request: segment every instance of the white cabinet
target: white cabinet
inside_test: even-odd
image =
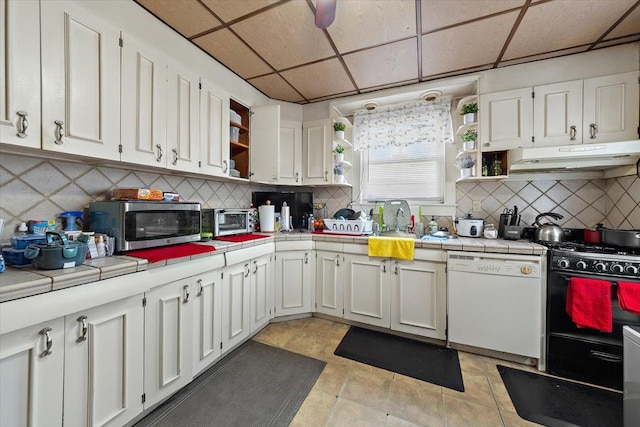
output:
[[[165,167],[167,163],[166,111],[167,103],[167,60],[164,54],[132,37],[123,34],[121,88],[121,136],[122,146],[121,161],[152,166]]]
[[[639,138],[638,122],[640,104],[639,93],[639,73],[636,71],[622,74],[588,79],[584,79],[584,106],[583,143],[593,143],[632,140]]]
[[[312,185],[329,184],[331,179],[332,169],[331,157],[333,129],[331,120],[318,120],[303,123],[303,147],[302,151],[303,159],[303,183],[306,185]]]
[[[250,281],[251,296],[250,311],[251,318],[250,321],[250,328],[251,332],[256,331],[267,325],[269,321],[273,316],[273,292],[274,288],[273,267],[273,255],[264,255],[255,259],[251,260],[250,265],[251,272],[249,277]]]
[[[199,172],[200,151],[199,130],[199,115],[200,97],[199,90],[200,80],[199,75],[186,65],[171,61],[168,64],[167,85],[167,168],[185,172]]]
[[[578,144],[582,143],[582,128],[583,80],[573,81],[534,87],[534,133],[535,139],[534,146],[545,146]]]
[[[251,273],[250,260],[229,266],[224,269],[224,274],[222,294],[222,351],[225,352],[241,342],[250,335],[251,330],[250,327],[251,281],[250,277]]]
[[[289,185],[302,185],[302,123],[294,121],[288,121],[280,120],[280,143],[278,149],[278,168],[277,166],[278,178],[277,183]]]
[[[200,92],[200,132],[199,136],[200,140],[200,172],[204,174],[215,176],[229,176],[229,128],[227,124],[229,123],[229,95],[222,90],[206,80],[201,81],[202,86]]]
[[[41,26],[42,98],[42,148],[58,152],[111,160],[119,160],[120,128],[120,31],[87,11],[81,2],[63,1],[45,1],[40,3],[42,17]]]
[[[156,287],[146,293],[144,348],[145,348],[144,380],[145,388],[145,410],[151,406],[174,393],[187,384],[192,380],[192,344],[193,306],[191,302],[192,286],[193,278],[180,280]]]
[[[344,292],[344,318],[372,325],[390,328],[390,298],[389,259],[383,258],[373,258],[365,255],[345,254],[346,274]]]
[[[480,95],[479,113],[480,117],[480,142],[482,151],[491,151],[530,147],[533,145],[532,140],[533,130],[532,126],[533,108],[532,88],[524,88]]]
[[[40,72],[40,35],[39,2],[35,1],[5,0],[0,0],[0,142],[24,147],[41,148],[41,123],[40,100],[41,93]]]
[[[445,263],[415,260],[411,261],[403,261],[391,260],[392,265],[391,284],[391,329],[441,340],[446,340],[446,282]]]
[[[193,373],[194,377],[205,369],[221,355],[222,329],[222,269],[220,268],[196,277],[193,301]]]
[[[276,275],[275,298],[275,312],[276,316],[283,316],[297,314],[308,313],[312,311],[312,264],[312,250],[301,250],[299,251],[285,251],[276,253]]]
[[[142,411],[143,377],[143,357],[144,315],[141,295],[128,298],[65,316],[64,391],[64,426],[119,426],[125,424]]]
[[[329,251],[316,250],[316,275],[315,279],[316,289],[316,296],[315,311],[321,313],[338,317],[343,317],[344,313],[343,302],[344,304],[344,272],[345,258],[343,254]]]
[[[0,336],[0,425],[21,427],[56,426],[62,426],[64,355],[64,318],[59,318],[47,322],[17,330]]]

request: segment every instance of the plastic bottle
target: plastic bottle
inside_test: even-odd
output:
[[[98,257],[102,257],[106,256],[106,246],[102,235],[99,235],[97,244],[96,245]]]
[[[432,216],[432,217],[428,224],[429,232],[429,234],[433,234],[438,231],[438,225],[435,219],[435,216]]]
[[[308,230],[311,232],[315,231],[315,219],[313,214],[309,214],[308,223]]]
[[[17,230],[16,236],[26,236],[27,234],[28,228],[25,222],[23,222],[19,224],[18,231]]]

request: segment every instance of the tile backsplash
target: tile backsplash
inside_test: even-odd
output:
[[[267,191],[275,188],[257,184],[223,181],[164,174],[7,154],[1,154],[0,159],[0,217],[6,220],[3,240],[8,240],[20,222],[36,219],[55,219],[62,211],[81,210],[88,206],[89,202],[108,198],[114,188],[129,188],[145,186],[179,193],[183,200],[200,202],[204,208],[250,206],[252,191]],[[470,213],[496,225],[503,210],[517,205],[521,212],[523,225],[530,225],[539,213],[553,211],[565,216],[560,224],[566,227],[592,227],[601,222],[611,228],[640,229],[640,178],[633,176],[611,179],[596,179],[464,182],[457,185],[457,217]],[[300,188],[300,191],[314,191],[314,201],[325,205],[321,215],[332,216],[338,209],[351,206],[351,189],[347,187]],[[449,227],[452,223],[450,218],[438,218],[439,225]],[[482,212],[472,212],[473,201],[481,201]]]

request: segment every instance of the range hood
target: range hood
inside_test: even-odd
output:
[[[618,142],[571,145],[564,146],[529,148],[522,148],[509,150],[509,169],[511,173],[520,172],[563,171],[577,170],[600,171],[616,168],[621,166],[634,165],[640,158],[640,140]]]

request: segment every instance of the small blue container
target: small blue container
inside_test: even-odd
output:
[[[10,241],[12,248],[17,249],[25,249],[29,244],[33,244],[46,243],[46,235],[42,234],[28,234],[21,236],[16,236],[11,238]]]
[[[2,248],[2,255],[7,265],[16,266],[20,266],[27,265],[31,264],[31,260],[24,256],[25,249],[6,248]]]

